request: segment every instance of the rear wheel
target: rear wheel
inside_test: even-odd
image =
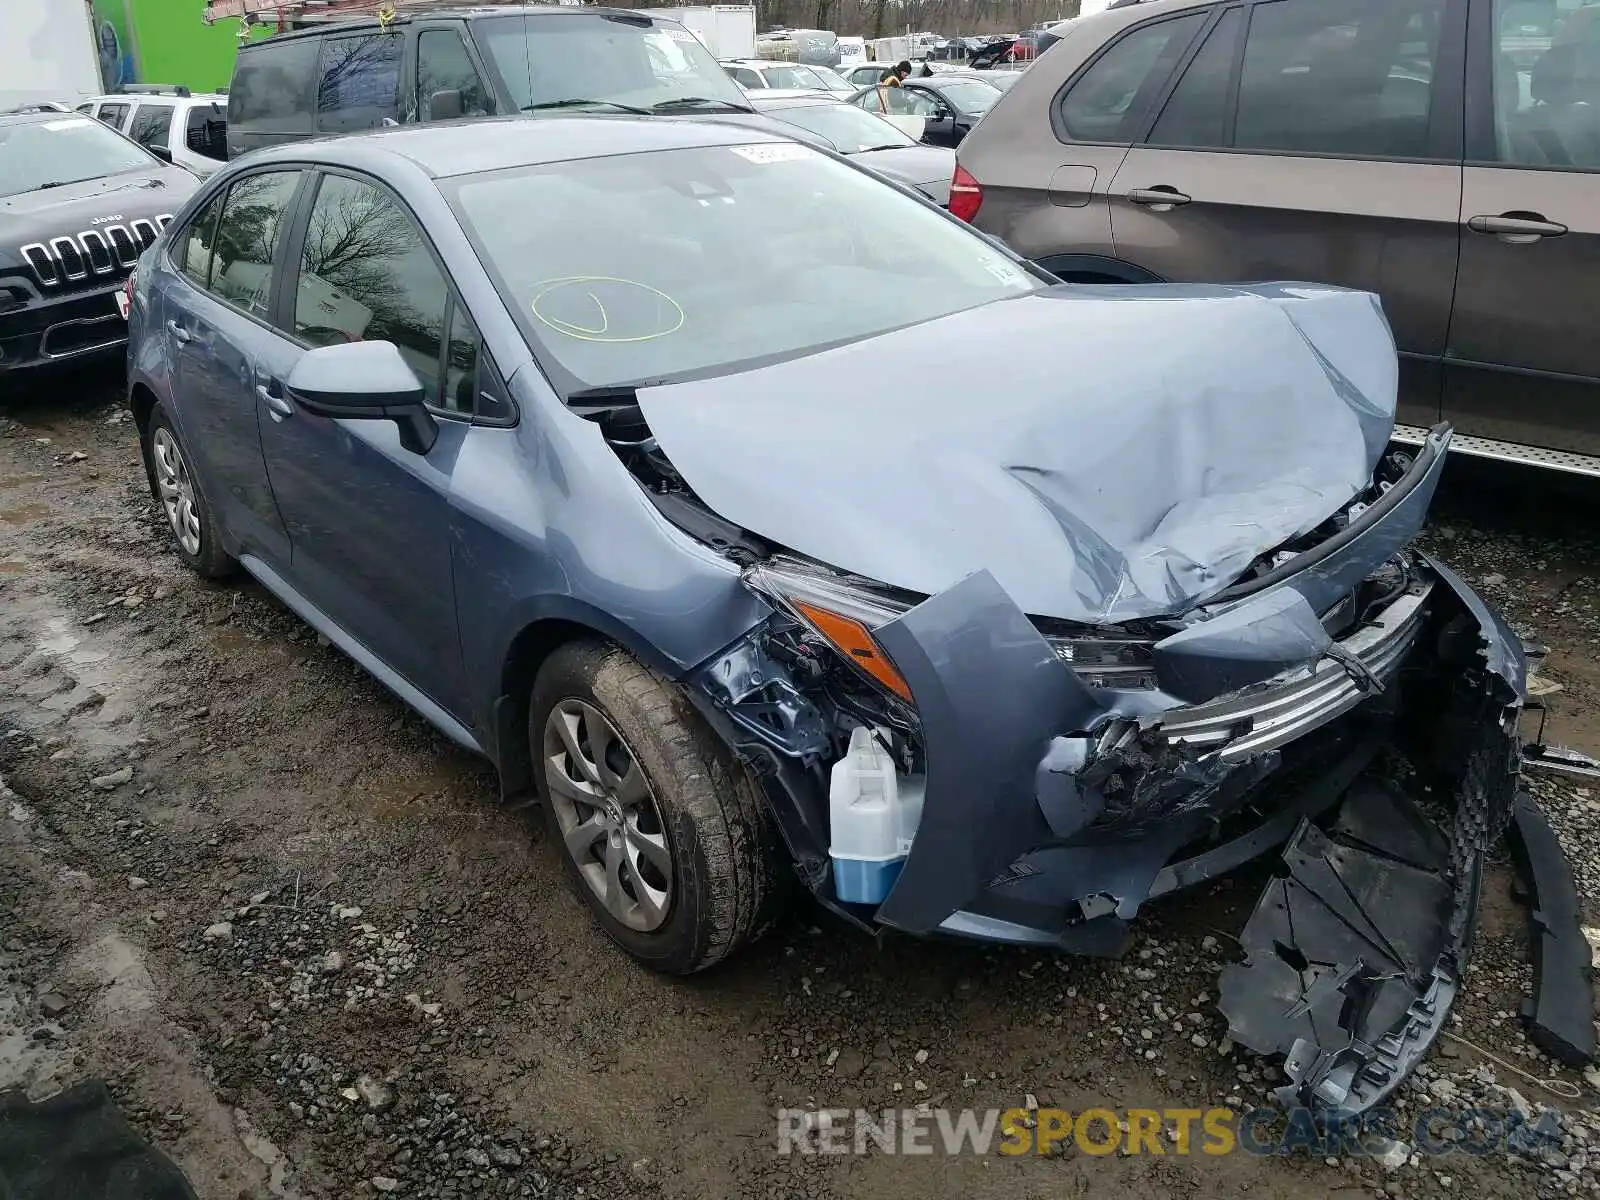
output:
[[[152,410],[146,426],[145,453],[154,490],[179,554],[189,566],[205,579],[224,578],[235,570],[237,563],[221,546],[214,517],[201,491],[181,442],[162,405],[158,402]]]
[[[597,640],[560,646],[543,665],[532,692],[528,732],[549,831],[583,901],[611,939],[653,969],[683,975],[711,966],[758,935],[771,918],[774,856],[768,823],[753,781],[696,714],[678,688],[654,674],[621,648]]]

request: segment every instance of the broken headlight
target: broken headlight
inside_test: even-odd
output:
[[[780,556],[746,569],[742,577],[745,583],[819,639],[879,687],[908,704],[913,700],[908,685],[872,635],[876,628],[897,618],[915,604],[917,598],[840,574],[804,560]]]
[[[744,582],[836,652],[879,687],[908,703],[912,700],[908,686],[873,636],[873,631],[914,607],[924,597],[839,572],[808,560],[779,555],[745,570]],[[1108,630],[1082,631],[1065,621],[1034,619],[1059,659],[1093,687],[1153,689],[1156,685],[1151,652],[1154,639]]]

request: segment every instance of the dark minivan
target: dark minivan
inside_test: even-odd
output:
[[[327,20],[240,47],[229,92],[228,143],[230,158],[267,145],[415,122],[565,108],[680,115],[752,112],[747,101],[702,43],[680,23],[638,11],[561,7],[438,10],[383,18]]]

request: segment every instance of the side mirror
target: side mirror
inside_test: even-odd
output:
[[[367,341],[316,348],[303,355],[291,370],[285,385],[292,397],[310,413],[336,419],[386,419],[396,422],[403,447],[417,454],[427,454],[437,438],[437,425],[424,405],[424,388],[393,342]]]
[[[430,97],[430,120],[445,120],[461,118],[464,114],[464,101],[459,89],[446,89],[433,92]]]
[[[159,159],[170,164],[173,162],[173,154],[170,148],[164,145],[147,145],[145,148],[152,154]]]

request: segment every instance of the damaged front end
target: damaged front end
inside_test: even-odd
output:
[[[1369,484],[1323,519],[1224,578],[1208,578],[1205,556],[1180,548],[1217,540],[1218,510],[1207,509],[1161,550],[1173,591],[1201,591],[1163,616],[1148,600],[1164,589],[1148,558],[1084,555],[1077,591],[1055,605],[1090,618],[1030,614],[987,568],[932,594],[901,589],[789,550],[723,517],[694,480],[724,486],[712,463],[680,476],[637,407],[626,399],[594,415],[664,517],[740,565],[744,584],[770,603],[770,617],[686,679],[688,695],[760,782],[799,874],[822,902],[864,930],[971,938],[1097,955],[1118,955],[1144,902],[1198,884],[1281,847],[1282,860],[1240,936],[1245,958],[1223,971],[1219,1000],[1234,1042],[1284,1061],[1283,1101],[1358,1113],[1383,1100],[1438,1036],[1464,975],[1485,855],[1517,814],[1533,857],[1563,865],[1519,780],[1518,721],[1527,691],[1522,643],[1454,573],[1414,548],[1451,442],[1448,426],[1436,428],[1416,454],[1376,450]],[[1549,1034],[1571,1062],[1593,1055],[1587,1020]],[[1573,911],[1564,888],[1536,888],[1546,913]],[[1551,938],[1547,965],[1566,960],[1570,939]],[[1226,515],[1241,528],[1261,520],[1243,503]],[[1011,557],[1004,568],[1051,603]]]
[[[1090,628],[1026,615],[986,571],[929,598],[900,592],[782,552],[750,556],[744,580],[773,604],[772,620],[701,670],[692,683],[706,713],[763,780],[799,871],[820,899],[859,925],[1116,955],[1144,901],[1205,881],[1281,845],[1283,862],[1240,935],[1246,958],[1223,971],[1220,1003],[1236,1043],[1285,1060],[1284,1101],[1360,1113],[1400,1083],[1440,1031],[1461,981],[1474,924],[1484,853],[1504,834],[1518,795],[1518,720],[1526,690],[1522,644],[1451,570],[1412,548],[1440,474],[1450,435],[1441,427],[1414,460],[1400,459],[1378,489],[1302,547],[1271,556],[1251,575],[1180,618]],[[864,904],[839,851],[839,765],[851,759],[864,728],[918,810],[883,897]]]

